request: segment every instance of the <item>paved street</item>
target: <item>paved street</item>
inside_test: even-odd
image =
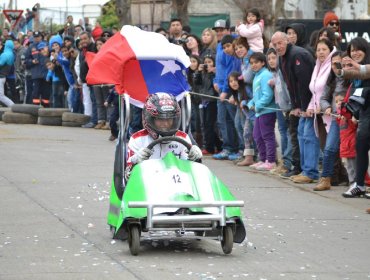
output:
[[[110,182],[113,167],[114,143],[108,142],[109,132],[90,129],[6,124],[0,123],[0,279],[154,279],[315,279],[332,280],[343,279],[370,279],[370,215],[364,212],[370,205],[370,199],[345,199],[340,196],[347,187],[334,187],[331,191],[318,193],[311,191],[313,185],[297,185],[265,173],[254,173],[245,168],[237,167],[230,162],[217,161],[207,158],[203,161],[220,179],[226,183],[237,198],[245,201],[244,216],[248,239],[241,245],[236,244],[231,255],[223,255],[219,242],[208,240],[199,240],[176,239],[164,242],[156,241],[147,241],[142,244],[139,256],[131,256],[126,242],[112,240],[106,222],[109,199]]]

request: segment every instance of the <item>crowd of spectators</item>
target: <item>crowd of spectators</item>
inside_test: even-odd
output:
[[[155,30],[165,36],[172,42],[183,46],[191,61],[191,65],[188,72],[188,81],[191,87],[192,101],[191,131],[197,144],[202,148],[203,155],[208,155],[217,160],[232,160],[237,165],[271,173],[299,184],[314,184],[313,191],[326,191],[337,185],[346,185],[350,188],[342,196],[347,198],[360,197],[370,198],[370,194],[366,192],[366,184],[370,184],[370,179],[368,174],[370,142],[370,74],[366,65],[370,63],[370,45],[365,39],[358,37],[353,39],[345,49],[341,49],[340,19],[332,12],[326,13],[323,22],[323,28],[307,35],[305,24],[294,23],[274,33],[270,40],[264,36],[264,22],[258,9],[253,8],[246,13],[244,21],[237,21],[232,29],[226,20],[217,20],[212,28],[205,28],[200,38],[184,28],[180,19],[171,20],[169,30],[161,29]],[[278,127],[276,136],[275,125]]]
[[[86,83],[88,68],[85,55],[87,51],[97,53],[105,42],[119,30],[117,28],[105,29],[97,21],[93,28],[89,23],[75,25],[72,16],[68,16],[64,28],[53,34],[37,31],[28,31],[26,35],[19,32],[17,37],[7,28],[1,29],[0,52],[0,102],[4,105],[9,107],[15,103],[34,104],[54,108],[66,108],[75,113],[82,113],[91,117],[90,122],[84,125],[85,128],[91,128],[112,130],[109,140],[116,140],[118,133],[117,125],[113,120],[117,120],[117,96],[114,91],[107,86],[93,87]],[[108,123],[112,118],[112,124]]]
[[[192,109],[190,131],[203,153],[217,160],[233,160],[237,165],[271,173],[299,184],[315,184],[312,190],[319,191],[330,190],[332,186],[344,184],[350,186],[343,196],[347,198],[358,197],[370,197],[364,186],[370,181],[367,172],[369,164],[370,133],[370,47],[366,40],[359,37],[352,39],[346,49],[341,49],[340,19],[332,12],[325,13],[322,29],[307,35],[305,25],[294,23],[277,32],[269,39],[264,35],[264,22],[257,8],[246,11],[245,19],[235,22],[235,27],[231,29],[228,20],[218,19],[212,27],[204,29],[200,37],[192,33],[189,27],[183,26],[181,19],[171,19],[168,30],[159,27],[155,32],[160,33],[173,43],[183,46],[191,62],[187,76],[191,91]],[[85,128],[111,129],[110,141],[118,137],[117,121],[119,117],[117,93],[107,86],[92,87],[85,81],[89,69],[85,56],[87,51],[96,53],[118,29],[106,30],[97,22],[95,27],[75,25],[69,15],[64,28],[55,34],[45,34],[39,31],[29,32],[22,36],[14,37],[7,28],[3,28],[0,43],[0,102],[7,106],[17,103],[39,104],[51,108],[67,107],[72,112],[82,113],[92,117]],[[142,128],[141,109],[133,106],[129,134]]]

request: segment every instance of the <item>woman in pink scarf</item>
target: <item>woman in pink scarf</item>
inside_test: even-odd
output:
[[[323,161],[323,170],[322,175],[318,184],[313,190],[318,191],[329,190],[331,186],[330,181],[333,173],[336,156],[339,146],[339,136],[335,137],[333,135],[339,135],[339,128],[334,122],[332,128],[332,116],[329,114],[324,114],[321,116],[322,113],[320,105],[320,100],[323,94],[326,89],[328,78],[331,72],[331,60],[332,56],[337,50],[331,41],[325,38],[323,38],[316,43],[316,65],[314,69],[309,87],[312,93],[312,98],[307,109],[307,116],[315,118],[314,123],[315,133],[317,137],[319,137],[318,120],[322,117],[328,136],[325,145]]]

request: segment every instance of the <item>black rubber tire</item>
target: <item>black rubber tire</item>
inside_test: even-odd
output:
[[[5,112],[9,112],[12,110],[10,108],[6,107],[0,107],[0,121],[2,121],[2,117]]]
[[[69,127],[81,127],[81,124],[79,123],[66,121],[62,121],[62,126]]]
[[[39,115],[38,120],[38,124],[40,125],[57,126],[61,126],[62,124],[62,118],[60,117],[54,117],[44,116],[40,117]]]
[[[233,246],[233,232],[232,227],[228,226],[224,226],[222,230],[222,235],[221,246],[224,253],[225,254],[229,254],[232,252]]]
[[[9,111],[11,112],[5,112],[3,115],[2,120],[6,123],[25,124],[36,124],[37,122],[37,117],[34,116],[29,114],[20,113],[16,113]]]
[[[38,106],[40,105],[24,104],[15,104],[11,106],[11,111],[15,113],[18,113],[29,114],[36,117],[38,116],[38,110],[43,107]]]
[[[62,117],[63,113],[68,112],[70,112],[69,109],[65,108],[40,108],[38,111],[38,116],[41,117]]]
[[[137,256],[139,254],[140,244],[140,234],[139,225],[138,225],[134,224],[136,225],[131,225],[129,228],[129,234],[128,239],[129,247],[130,251],[133,256]]]
[[[69,122],[78,123],[79,125],[80,126],[85,124],[89,122],[91,117],[83,114],[76,113],[66,112],[62,114],[62,121],[65,122]]]

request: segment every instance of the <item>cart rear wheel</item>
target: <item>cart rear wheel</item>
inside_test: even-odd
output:
[[[128,239],[129,247],[131,254],[135,256],[138,255],[140,246],[140,233],[139,226],[137,225],[132,225],[129,230],[129,237]]]
[[[225,254],[229,254],[232,252],[233,244],[233,232],[231,227],[229,226],[224,226],[222,230],[222,239],[221,243],[222,249]]]

